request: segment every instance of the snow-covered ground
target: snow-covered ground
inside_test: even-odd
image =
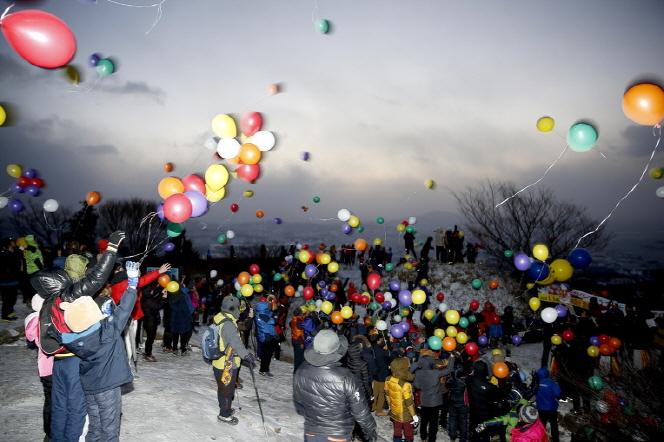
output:
[[[210,366],[203,362],[198,344],[202,333],[192,336],[192,355],[184,357],[165,354],[160,351],[160,341],[155,342],[154,351],[157,362],[152,364],[139,358],[138,377],[129,387],[123,397],[123,414],[120,438],[125,441],[252,441],[261,439],[267,442],[303,440],[303,418],[296,413],[292,401],[292,364],[284,361],[272,361],[271,368],[274,378],[265,378],[256,373],[255,384],[248,369],[243,367],[240,375],[244,381],[244,388],[237,391],[234,403],[239,424],[235,426],[217,422],[216,386]],[[0,440],[35,442],[43,439],[41,411],[43,400],[43,392],[38,376],[36,362],[36,351],[26,348],[25,338],[21,338],[13,343],[0,346]],[[434,266],[430,276],[432,292],[444,291],[445,301],[451,308],[465,308],[472,298],[483,302],[489,298],[502,312],[502,307],[515,300],[510,284],[506,280],[498,289],[489,291],[489,281],[498,277],[477,265],[464,264],[463,270],[470,279],[464,283],[458,274],[462,265],[457,265],[454,274],[446,265]],[[542,344],[524,344],[512,348],[512,358],[526,373],[539,368]],[[388,417],[376,417],[380,436],[392,441],[392,426]],[[342,269],[339,274],[359,283],[359,271]],[[0,332],[15,332],[20,324],[0,322]],[[486,289],[474,290],[470,284],[473,278],[482,278]],[[287,341],[282,348],[283,359],[291,360],[292,350]],[[19,301],[16,307],[18,316],[24,318],[30,311]],[[561,428],[561,442],[570,441],[570,433]],[[560,411],[562,415],[569,413],[571,404],[562,403]],[[450,441],[446,433],[439,432],[438,441]],[[392,280],[386,276],[383,285]]]

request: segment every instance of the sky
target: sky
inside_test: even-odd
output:
[[[63,69],[44,69],[28,64],[0,37],[0,104],[7,109],[11,122],[0,128],[1,165],[17,164],[37,170],[46,183],[41,196],[73,207],[91,191],[98,191],[104,200],[138,196],[159,201],[158,182],[167,176],[203,175],[210,165],[220,162],[203,143],[215,135],[210,124],[215,115],[229,114],[238,122],[243,114],[253,110],[263,115],[263,128],[276,136],[276,145],[261,158],[261,175],[254,185],[232,177],[223,200],[210,206],[208,213],[184,224],[203,250],[229,229],[242,232],[234,241],[251,243],[261,236],[292,238],[310,228],[337,234],[341,223],[335,214],[347,208],[367,226],[367,237],[397,234],[395,223],[416,216],[424,232],[462,222],[453,194],[484,180],[510,180],[520,189],[533,183],[553,189],[560,199],[587,208],[588,214],[618,233],[614,249],[662,257],[664,202],[654,194],[664,182],[650,178],[648,169],[664,166],[661,151],[648,163],[658,140],[651,127],[638,125],[622,114],[622,96],[631,85],[649,82],[664,84],[664,61],[658,36],[664,12],[663,2],[581,1],[481,1],[477,2],[368,0],[297,2],[201,0],[183,1],[18,1],[9,12],[39,8],[64,20],[77,38],[77,52],[71,63],[82,76],[76,87],[66,80]],[[597,145],[587,152],[564,151],[569,127],[582,121],[591,124],[599,134]],[[95,53],[114,62],[117,71],[101,78],[87,60]],[[545,115],[555,120],[553,132],[538,132],[536,122]],[[326,34],[317,33],[315,21],[327,19],[331,30]],[[0,188],[9,188],[14,179],[3,173]],[[277,84],[281,92],[270,96],[268,87]],[[175,166],[169,175],[162,170],[167,161]],[[385,227],[375,225],[377,216],[386,218]],[[240,204],[239,212],[231,214],[230,203]],[[270,221],[277,216],[285,222],[277,227]],[[256,219],[255,210],[264,210],[265,218]],[[428,179],[435,181],[431,190],[423,184]],[[249,199],[242,194],[251,189],[255,194]]]

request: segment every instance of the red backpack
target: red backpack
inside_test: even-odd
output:
[[[73,331],[65,324],[64,312],[60,307],[62,300],[58,295],[44,301],[42,308],[39,315],[39,326],[40,346],[42,351],[48,355],[54,355],[68,350],[63,346],[50,334],[56,332],[65,333],[69,333]]]

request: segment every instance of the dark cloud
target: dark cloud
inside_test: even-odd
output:
[[[94,145],[82,146],[82,150],[86,153],[94,155],[115,154],[120,154],[119,150],[113,145],[103,144],[105,145]]]
[[[166,97],[166,92],[160,88],[151,87],[145,82],[128,81],[122,85],[117,86],[105,85],[100,86],[100,90],[114,94],[140,95],[144,97],[152,99],[158,103],[163,104]]]
[[[622,135],[626,141],[621,149],[627,155],[633,157],[649,157],[651,154],[657,142],[659,134],[654,132],[650,127],[635,125],[629,125],[623,130]]]

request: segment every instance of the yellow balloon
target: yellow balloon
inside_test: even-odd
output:
[[[424,316],[429,320],[430,320],[435,316],[435,312],[434,311],[430,309],[426,309],[424,312]]]
[[[527,283],[526,285],[527,289],[532,289],[534,287],[534,283]]]
[[[457,330],[453,325],[451,325],[447,327],[445,331],[446,331],[446,335],[453,338],[456,336],[457,336],[458,331]]]
[[[235,138],[237,135],[237,127],[235,122],[231,116],[224,114],[219,114],[213,118],[211,125],[213,130],[217,136],[224,138]]]
[[[306,314],[309,310],[307,306],[305,305],[301,305],[303,306],[299,306],[301,307],[299,308],[302,314]]]
[[[223,165],[219,164],[215,164],[208,167],[205,173],[205,182],[208,187],[213,191],[217,191],[223,187],[228,183],[229,178],[229,174],[227,170]]]
[[[331,262],[331,257],[329,254],[325,253],[326,254],[322,254],[320,258],[320,263],[324,265],[330,264]]]
[[[418,305],[423,304],[426,300],[426,293],[422,290],[418,289],[413,291],[412,291],[411,295],[412,303]]]
[[[562,339],[561,336],[557,335],[553,335],[552,337],[551,335],[551,343],[554,345],[559,345],[562,343]]]
[[[5,123],[7,115],[5,110],[1,105],[0,108],[0,126],[1,126]],[[17,176],[16,178],[18,178]]]
[[[460,316],[457,310],[449,310],[445,312],[445,318],[448,323],[454,325],[458,323],[460,319]]]
[[[351,227],[355,228],[359,226],[360,222],[359,218],[357,216],[353,215],[351,215],[350,219],[349,217],[348,223]]]
[[[248,197],[252,197],[254,193],[252,190],[246,190],[245,192],[244,190],[243,196]]]
[[[65,77],[68,81],[69,82],[74,85],[78,84],[80,76],[78,70],[73,66],[69,65],[65,67]]]
[[[494,349],[491,354],[493,355],[491,356],[497,355],[501,355],[503,354],[501,350],[499,349]]]
[[[376,246],[380,246],[383,242],[381,238],[376,238],[373,242],[374,245]]]
[[[338,271],[339,269],[339,265],[338,263],[333,261],[328,264],[328,270],[330,273],[334,273]]]
[[[340,311],[341,316],[345,319],[347,319],[351,318],[353,314],[353,310],[352,308],[348,306],[344,306]]]
[[[299,253],[299,259],[302,263],[306,263],[308,262],[310,257],[309,253],[311,253],[307,250],[300,250]]]
[[[653,168],[649,171],[649,175],[654,179],[661,179],[664,174],[664,170],[663,172],[662,168]],[[0,125],[2,124],[0,121]],[[0,119],[1,121],[1,116]]]
[[[433,187],[434,183],[434,181],[430,179],[426,179],[424,182],[425,187],[429,188],[429,189]]]
[[[537,129],[542,132],[548,132],[554,129],[555,123],[553,119],[549,117],[541,117],[537,122]]]
[[[404,264],[404,268],[407,270],[411,270],[413,268],[412,264],[407,262],[407,263]]]
[[[241,294],[245,297],[251,297],[254,291],[254,287],[250,284],[245,284],[243,285],[242,285],[240,290]]]
[[[564,282],[572,277],[574,271],[572,265],[567,260],[563,259],[557,259],[552,262],[549,267],[550,273],[556,281],[560,282]]]
[[[217,202],[224,198],[225,197],[225,193],[226,191],[224,187],[218,190],[214,191],[206,184],[206,199],[210,202]]]
[[[262,277],[259,273],[252,275],[252,281],[254,284],[258,284],[262,282]]]
[[[420,281],[420,285],[423,286],[424,286],[428,285],[428,281],[427,279],[423,279]]]
[[[321,304],[320,308],[322,312],[326,314],[330,314],[332,312],[333,308],[333,304],[329,301],[325,301]]]
[[[6,169],[8,174],[12,177],[15,178],[19,178],[21,175],[22,171],[21,167],[15,164],[9,164]]]
[[[553,275],[551,274],[550,274],[543,280],[537,281],[537,284],[542,285],[542,286],[551,284],[556,281]]]
[[[301,274],[301,278],[306,280],[307,279],[309,278],[304,271]]]
[[[595,346],[592,345],[587,348],[587,354],[592,357],[597,357],[599,354],[599,348],[596,346]]]
[[[315,311],[317,307],[316,306],[315,304],[311,304],[308,306],[308,310],[311,312]]]
[[[547,246],[543,244],[538,244],[533,247],[533,256],[537,259],[545,262],[549,255],[549,251]]]
[[[536,297],[532,297],[531,299],[530,297],[529,304],[530,308],[535,311],[539,309],[541,305],[541,301]]]
[[[456,335],[456,339],[459,344],[464,344],[468,341],[468,337],[466,333],[464,332],[460,332]]]
[[[445,331],[442,329],[439,328],[434,330],[434,336],[436,336],[442,339],[445,337]]]
[[[171,281],[167,283],[166,287],[167,291],[173,293],[178,291],[180,287],[178,282],[174,281]]]
[[[406,226],[402,224],[398,224],[396,228],[398,230],[396,231],[402,232],[406,230]]]
[[[262,285],[257,283],[257,284],[253,286],[254,292],[261,293],[264,289]]]

